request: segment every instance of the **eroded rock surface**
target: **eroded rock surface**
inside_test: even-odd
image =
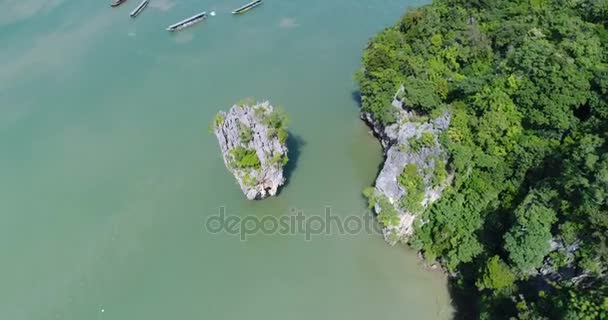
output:
[[[219,112],[216,116],[213,126],[213,131],[218,140],[225,165],[233,173],[243,192],[249,200],[257,200],[276,195],[279,187],[284,184],[285,180],[283,169],[288,160],[287,154],[288,150],[286,143],[287,136],[286,125],[286,117],[284,113],[275,109],[268,101],[254,105],[242,104],[233,106],[228,112]]]
[[[444,189],[450,184],[453,177],[447,170],[447,156],[438,140],[441,133],[449,128],[450,120],[450,113],[446,111],[436,118],[421,117],[406,109],[402,102],[398,98],[402,87],[396,95],[392,104],[397,110],[397,122],[388,126],[383,126],[376,121],[371,114],[363,113],[362,118],[370,125],[381,142],[385,152],[385,163],[375,182],[374,190],[367,190],[366,194],[374,208],[383,227],[383,231],[386,241],[392,244],[406,239],[412,234],[414,223],[423,211],[433,202],[439,199]]]

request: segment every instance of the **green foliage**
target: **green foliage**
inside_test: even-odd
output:
[[[281,167],[285,166],[288,163],[289,159],[287,155],[283,155],[279,153],[276,153],[270,158],[269,163],[273,165],[277,165]]]
[[[242,99],[237,102],[237,105],[244,106],[250,106],[254,104],[256,99],[249,97]]]
[[[288,137],[288,133],[286,130],[282,129],[278,130],[277,131],[277,137],[279,141],[279,143],[284,144],[286,143]]]
[[[426,185],[423,178],[418,171],[418,167],[412,163],[407,164],[399,177],[399,182],[405,189],[406,193],[401,200],[401,206],[406,210],[412,213],[417,213],[423,210],[422,202],[424,198]]]
[[[443,41],[443,38],[441,34],[436,34],[432,36],[430,40],[432,45],[435,47],[440,47]]]
[[[430,132],[425,132],[421,134],[420,140],[421,144],[425,147],[431,147],[435,145],[436,145],[436,140],[434,135]]]
[[[258,181],[257,182],[257,178],[253,176],[248,172],[246,172],[243,178],[243,181],[244,185],[249,186],[251,187],[256,185]]]
[[[412,114],[408,117],[410,118],[403,118],[403,121],[406,121],[418,123],[424,123],[429,121],[430,117],[427,115]]]
[[[397,226],[400,220],[397,212],[394,207],[385,196],[376,196],[376,204],[380,207],[380,212],[377,217],[379,222],[385,227],[392,226]]]
[[[516,222],[505,236],[505,248],[509,253],[510,259],[519,270],[524,273],[531,273],[542,264],[544,257],[550,252],[551,228],[552,224],[556,219],[555,211],[548,207],[547,199],[553,195],[538,191],[529,195],[515,211]]]
[[[440,199],[422,213],[423,223],[417,225],[411,244],[423,252],[427,260],[438,260],[450,271],[458,272],[465,265],[480,270],[478,277],[472,272],[457,273],[462,282],[493,290],[475,290],[482,314],[526,319],[559,318],[605,318],[597,309],[603,302],[591,293],[568,283],[567,277],[558,277],[553,294],[544,296],[533,289],[539,285],[532,278],[549,255],[557,266],[569,265],[567,269],[586,275],[585,285],[604,287],[608,271],[608,122],[608,5],[606,1],[588,0],[573,1],[545,0],[522,1],[492,0],[484,1],[434,0],[431,4],[409,11],[396,24],[379,33],[370,43],[363,56],[363,68],[356,76],[362,97],[362,109],[384,125],[396,122],[396,109],[391,103],[396,92],[403,84],[404,90],[396,97],[425,121],[447,108],[451,114],[450,126],[445,134],[433,139],[433,144],[439,141],[447,152],[450,168],[454,173],[453,185],[445,191]],[[409,194],[402,202],[407,207],[418,185],[412,173],[398,178]],[[430,138],[422,142],[422,138],[408,140],[408,150],[417,152],[430,145]],[[436,160],[431,183],[436,186],[448,172]],[[561,249],[551,253],[551,239],[575,248],[572,253]],[[577,299],[564,298],[572,291],[577,293]],[[576,308],[565,308],[565,301],[570,301]],[[505,285],[517,281],[517,286]]]
[[[255,168],[257,169],[261,167],[261,163],[254,149],[247,149],[241,146],[237,146],[231,150],[231,154],[233,158],[235,166],[239,168]]]
[[[424,187],[424,182],[422,178],[418,172],[418,168],[416,164],[408,163],[404,168],[399,178],[400,184],[407,190],[419,190],[420,186]]]
[[[377,205],[380,211],[377,217],[380,224],[385,227],[393,226],[397,226],[400,220],[397,212],[394,207],[386,197],[382,195],[378,195],[373,187],[369,187],[363,190],[364,197],[368,200],[369,209]]]
[[[448,177],[448,172],[445,164],[442,160],[438,158],[433,158],[434,166],[433,175],[431,181],[433,187],[436,187],[440,185],[445,182]]]
[[[265,108],[261,106],[256,106],[258,107],[254,107],[254,114],[257,118],[261,118],[265,116],[266,112],[266,108]]]
[[[385,196],[376,194],[375,188],[371,187],[368,187],[363,190],[363,195],[368,201],[369,208],[373,208],[375,206],[379,207],[380,211],[377,217],[380,224],[385,227],[393,226],[397,226],[400,220],[397,212],[394,207],[390,202]]]
[[[242,124],[240,124],[239,127],[239,135],[242,143],[247,144],[252,141],[253,137],[253,132],[251,128]]]
[[[564,319],[581,319],[585,320],[604,319],[608,319],[608,288],[604,286],[600,288],[589,290],[578,290],[569,288],[565,291],[557,302],[557,304],[561,309]]]
[[[277,107],[274,110],[264,118],[263,123],[272,128],[278,129],[283,128],[287,128],[288,125],[290,120],[286,112],[283,108]]]
[[[433,81],[410,77],[404,82],[405,86],[405,91],[403,94],[403,101],[407,106],[417,108],[415,109],[428,112],[441,105],[441,100],[436,90],[437,89]]]
[[[501,260],[499,256],[494,256],[487,260],[487,261],[480,273],[481,277],[477,279],[476,285],[480,290],[487,289],[500,290],[509,288],[514,286],[515,276],[506,264]]]
[[[364,197],[368,200],[368,204],[369,208],[373,208],[376,204],[376,200],[375,189],[374,187],[368,187],[364,189],[362,193]]]
[[[290,120],[286,112],[283,108],[278,107],[273,110],[273,112],[264,116],[263,123],[269,127],[268,133],[269,137],[276,136],[281,144],[285,144],[289,135],[287,130]]]
[[[217,129],[218,128],[223,124],[224,120],[221,114],[219,113],[218,112],[215,116],[214,120],[209,129],[210,132]]]
[[[412,137],[408,139],[408,144],[411,150],[415,152],[420,152],[423,148],[428,147],[432,147],[436,145],[436,140],[434,135],[430,132],[423,132],[420,137]]]

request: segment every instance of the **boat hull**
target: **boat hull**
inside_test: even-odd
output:
[[[130,16],[133,18],[137,17],[147,6],[149,2],[149,0],[145,0],[141,2],[139,6],[130,13]]]
[[[208,17],[205,11],[201,13],[196,15],[179,22],[166,28],[167,31],[172,32],[184,29],[200,22],[204,20]]]
[[[127,1],[125,0],[118,0],[114,1],[112,4],[111,2],[111,7],[117,7],[124,3],[125,2]]]
[[[257,0],[259,1],[254,1],[243,6],[239,8],[234,10],[232,13],[235,14],[241,14],[246,12],[262,4],[264,2],[261,0]]]

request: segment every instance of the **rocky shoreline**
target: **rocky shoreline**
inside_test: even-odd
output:
[[[439,141],[439,137],[450,126],[450,112],[446,111],[434,118],[422,117],[408,110],[402,100],[398,98],[405,90],[402,86],[395,95],[392,104],[396,111],[397,121],[391,125],[385,126],[375,120],[372,114],[364,112],[360,116],[371,128],[383,147],[385,155],[385,162],[375,182],[374,187],[364,192],[374,209],[383,228],[383,234],[386,241],[393,245],[400,241],[406,241],[412,234],[414,230],[414,223],[419,219],[420,215],[430,204],[439,199],[445,188],[451,184],[454,175],[448,172],[447,165],[447,155]]]
[[[235,105],[227,112],[222,111],[217,114],[213,124],[213,132],[218,140],[225,165],[235,177],[242,191],[249,200],[257,200],[276,195],[280,186],[285,183],[283,169],[288,160],[288,149],[286,145],[287,135],[287,117],[283,112],[273,107],[269,102],[265,101],[261,103],[244,103]]]

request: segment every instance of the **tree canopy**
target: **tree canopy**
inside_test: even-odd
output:
[[[476,307],[462,312],[482,318],[546,318],[599,319],[608,318],[608,301],[606,297],[606,275],[608,264],[608,0],[434,0],[431,4],[409,11],[393,26],[386,29],[373,38],[363,56],[363,69],[355,75],[360,85],[362,109],[386,126],[396,121],[392,98],[402,84],[405,89],[400,97],[410,109],[424,115],[446,109],[452,114],[450,127],[440,140],[450,156],[448,170],[455,173],[453,185],[445,191],[440,200],[425,211],[411,244],[422,252],[428,261],[437,261],[455,276],[453,282],[460,292],[469,292],[476,300]]]

